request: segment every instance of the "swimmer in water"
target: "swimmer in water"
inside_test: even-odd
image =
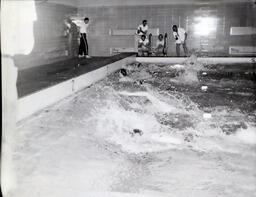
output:
[[[130,133],[132,137],[137,134],[139,134],[141,137],[143,135],[143,131],[139,129],[133,129],[132,133],[131,131]]]
[[[129,77],[128,76],[127,70],[123,68],[121,70],[120,68],[119,74],[119,78],[120,76],[119,81],[120,82],[134,82],[132,81],[134,80]]]
[[[120,72],[125,78],[127,76],[127,72],[125,68],[124,70],[123,67],[120,71]]]

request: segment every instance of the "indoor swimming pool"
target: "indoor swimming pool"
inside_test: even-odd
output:
[[[77,196],[177,196],[181,197],[194,196],[198,197],[235,196],[256,196],[256,174],[255,170],[256,156],[256,138],[255,63],[233,64],[206,64],[197,62],[195,58],[189,58],[182,64],[160,64],[134,62],[123,66],[127,73],[126,77],[118,71],[96,83],[19,123],[19,134],[17,138],[17,146],[15,150],[15,166],[18,179],[17,195],[21,197],[52,197],[59,196],[66,197]]]

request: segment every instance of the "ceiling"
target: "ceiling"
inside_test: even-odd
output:
[[[161,5],[180,4],[211,4],[230,3],[234,3],[245,2],[249,3],[251,2],[255,2],[255,0],[44,0],[46,1],[61,4],[77,7],[84,7],[113,6],[126,6],[147,5]]]

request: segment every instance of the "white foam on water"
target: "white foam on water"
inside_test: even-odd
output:
[[[170,80],[170,81],[183,84],[188,84],[199,83],[198,77],[197,76],[197,72],[203,69],[204,69],[204,65],[201,63],[197,61],[197,59],[196,55],[192,54],[189,58],[187,58],[183,65],[178,65],[180,64],[175,65],[171,65],[170,68],[179,70],[183,70],[185,72],[180,72],[175,78]]]
[[[235,138],[236,137],[243,143],[254,145],[256,144],[256,127],[250,126],[246,129],[241,129],[235,134]]]
[[[40,197],[49,196],[84,196],[90,191],[100,191],[92,195],[118,196],[120,191],[120,196],[148,196],[152,195],[159,196],[163,193],[176,196],[201,196],[205,197],[214,196],[252,196],[255,192],[255,147],[256,141],[255,126],[246,114],[237,109],[232,109],[222,106],[206,109],[201,109],[184,92],[167,92],[149,85],[129,89],[123,86],[117,90],[111,85],[115,83],[124,85],[115,78],[113,83],[106,79],[75,95],[71,99],[67,99],[50,108],[19,127],[21,136],[16,153],[19,177],[19,188],[17,192],[19,197],[36,196]],[[168,72],[169,66],[160,67],[152,64],[139,68],[130,65],[128,75],[133,80],[147,79],[154,80],[151,74],[155,71],[162,72]],[[197,79],[195,70],[200,67],[194,64],[197,68],[192,71],[193,65],[183,67],[190,75],[178,76],[174,78],[178,84],[187,79],[187,84],[193,84]],[[137,134],[131,135],[134,129],[142,130],[142,135]],[[208,120],[203,118],[204,111],[212,115]],[[233,131],[228,135],[223,132],[223,127]],[[128,81],[131,85],[133,88],[133,81]]]
[[[203,116],[203,118],[208,119],[212,118],[212,115],[209,113],[204,113]]]
[[[209,86],[201,86],[201,90],[206,91],[207,91],[208,87]]]
[[[173,69],[184,69],[186,67],[184,65],[176,64],[174,65],[170,65],[170,68]]]
[[[144,106],[146,109],[144,114],[139,112],[126,110],[123,108],[113,103],[106,109],[106,108],[100,110],[97,117],[98,121],[96,131],[98,131],[97,135],[103,136],[111,142],[121,146],[124,151],[136,153],[158,151],[166,149],[173,147],[173,144],[180,144],[181,140],[171,136],[167,137],[166,132],[168,132],[168,128],[160,124],[155,117],[155,113],[162,112],[162,113],[174,111],[179,109],[169,106],[168,104],[163,102],[146,92],[119,92],[119,94],[124,95],[129,97],[132,96],[147,97],[152,103],[148,106]],[[132,137],[130,133],[135,129],[139,129],[143,131],[143,136],[135,135]],[[132,107],[139,107],[139,106],[132,103]]]
[[[169,80],[172,82],[186,84],[198,83],[199,82],[197,76],[197,72],[195,71],[189,71],[191,72],[186,71],[185,72],[180,74],[176,77],[172,79]]]
[[[145,97],[150,100],[152,104],[149,108],[151,108],[151,110],[149,111],[155,112],[159,111],[160,112],[170,112],[174,111],[178,112],[180,111],[177,107],[167,104],[167,103],[160,100],[156,97],[152,95],[148,92],[133,92],[121,91],[123,92],[119,92],[119,94],[129,96],[134,96]]]
[[[134,82],[134,80],[129,77],[121,77],[119,80],[119,82]]]

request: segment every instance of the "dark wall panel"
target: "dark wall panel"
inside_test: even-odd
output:
[[[55,61],[66,59],[72,57],[77,54],[78,43],[77,39],[78,33],[76,26],[72,24],[70,34],[65,34],[66,27],[64,22],[70,14],[77,14],[77,8],[62,5],[58,4],[48,3],[36,3],[37,20],[34,24],[34,36],[35,42],[33,50],[30,55],[22,56],[15,56],[15,63],[19,69],[27,68],[44,64],[51,63]]]

